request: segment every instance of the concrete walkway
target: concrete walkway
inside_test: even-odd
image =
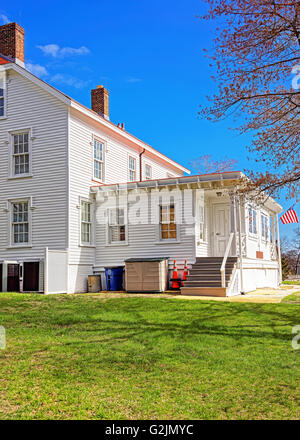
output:
[[[280,303],[284,297],[296,292],[296,291],[300,291],[300,286],[283,285],[283,286],[277,289],[267,288],[258,289],[250,292],[244,295],[238,295],[230,297],[221,298],[215,297],[193,297],[180,295],[179,298],[186,299],[199,299],[223,301],[232,302],[260,303]]]
[[[257,303],[280,303],[283,298],[300,290],[300,286],[284,285],[277,289],[265,288],[256,290],[243,295],[238,295],[231,297],[196,296],[185,296],[169,291],[162,294],[140,293],[127,293],[123,291],[118,292],[104,291],[98,293],[105,299],[125,297],[134,297],[167,298],[171,299],[200,300],[234,302]]]

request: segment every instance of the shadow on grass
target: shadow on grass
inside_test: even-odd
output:
[[[61,327],[74,326],[74,330],[79,328],[82,333],[104,335],[98,342],[122,341],[126,342],[131,338],[143,340],[152,338],[157,339],[165,336],[180,340],[185,340],[192,337],[207,336],[217,336],[232,337],[236,340],[243,338],[261,339],[266,338],[281,341],[285,341],[290,338],[290,328],[299,322],[299,318],[294,314],[286,313],[277,309],[263,306],[258,304],[244,305],[220,305],[212,304],[203,304],[200,310],[184,310],[178,307],[157,312],[153,309],[153,314],[146,318],[142,316],[145,312],[139,311],[140,307],[132,304],[127,311],[130,315],[130,319],[124,319],[124,315],[114,319],[109,317],[105,318],[105,310],[103,316],[94,318],[86,316],[77,320],[72,317],[56,321],[52,325]],[[85,343],[95,343],[94,339]],[[201,309],[201,316],[196,316]],[[97,309],[92,312],[97,314]],[[75,341],[68,344],[76,344]],[[126,307],[121,310],[125,312]],[[188,318],[185,312],[189,313]]]

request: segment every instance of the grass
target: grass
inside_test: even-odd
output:
[[[289,303],[293,303],[300,304],[300,291],[298,291],[294,293],[283,298],[284,299],[280,302]]]
[[[64,295],[48,296],[29,294],[0,294],[0,324],[6,328],[7,348],[0,351],[0,419],[239,419],[299,419],[299,372],[300,350],[292,350],[292,326],[300,324],[299,306],[289,304],[248,304],[158,298],[105,296],[95,295]]]
[[[282,284],[291,285],[300,285],[300,280],[293,280],[295,281],[290,280],[286,280],[282,282]]]

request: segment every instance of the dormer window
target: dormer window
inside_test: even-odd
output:
[[[6,100],[5,81],[5,72],[0,72],[0,118],[5,118],[6,116]]]

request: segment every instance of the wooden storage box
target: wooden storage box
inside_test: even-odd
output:
[[[168,268],[168,258],[164,257],[165,258],[130,258],[125,261],[125,276],[126,292],[137,292],[160,293],[167,290]]]

